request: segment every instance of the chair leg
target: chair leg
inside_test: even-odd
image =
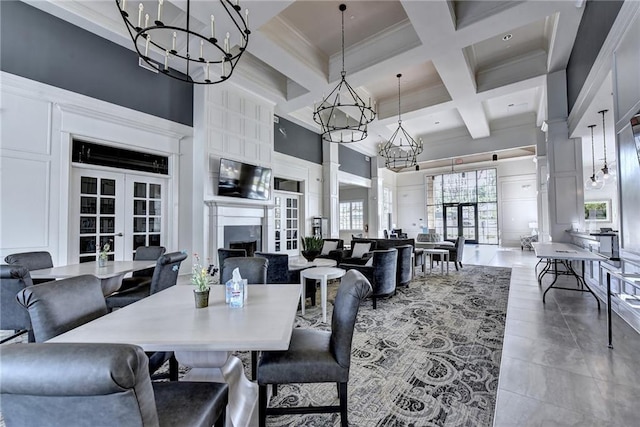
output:
[[[169,377],[170,381],[178,381],[179,377],[179,365],[175,355],[172,355],[169,360]]]
[[[215,422],[214,427],[225,427],[226,421],[226,405],[222,410],[218,418]]]
[[[259,419],[259,427],[266,427],[266,419],[267,397],[267,392],[266,385],[259,385],[259,411],[258,415]]]
[[[459,262],[459,265],[462,270],[462,266],[463,267],[461,262]]]
[[[341,427],[348,427],[347,406],[347,382],[339,383],[339,391],[340,409]]]
[[[454,261],[454,265],[456,269],[456,271],[459,271],[458,264],[458,262],[456,261]]]
[[[256,380],[257,376],[257,366],[258,352],[256,351],[251,351],[251,380]]]
[[[272,384],[272,396],[277,396],[278,385],[276,384]]]
[[[375,296],[372,297],[373,305],[373,309],[376,309],[377,307],[377,300]]]

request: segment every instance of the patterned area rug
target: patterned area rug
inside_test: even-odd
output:
[[[431,274],[416,278],[407,288],[399,288],[396,296],[378,300],[378,309],[373,311],[371,300],[366,300],[360,307],[353,340],[348,403],[349,425],[358,427],[491,426],[493,421],[510,279],[511,269],[467,265],[460,272],[453,271],[448,275]],[[301,384],[280,386],[276,397],[271,398],[269,406],[338,405],[336,384]],[[339,414],[269,416],[267,426],[301,426],[324,427],[340,425]],[[329,283],[328,324],[321,323],[321,308],[308,306],[304,317],[298,315],[295,326],[329,330],[333,300],[340,281],[333,281]],[[250,360],[248,352],[237,352],[241,358],[250,379]],[[180,366],[181,376],[189,369]],[[5,425],[0,412],[0,427]]]
[[[443,276],[436,274],[415,278],[407,288],[399,288],[396,296],[379,300],[377,310],[373,310],[371,300],[366,300],[360,307],[353,341],[348,404],[350,425],[359,427],[380,426],[408,427],[429,426],[492,426],[502,347],[511,270],[507,268],[465,266],[463,270]],[[279,386],[277,397],[271,397],[270,406],[322,405],[338,404],[336,384],[302,384]],[[269,416],[267,426],[340,426],[339,414]],[[297,326],[329,330],[330,317],[326,325],[321,322],[320,305],[307,309],[304,317],[298,316]],[[332,301],[339,282],[333,282],[329,287],[328,314],[332,311]],[[247,354],[240,355],[248,366]]]

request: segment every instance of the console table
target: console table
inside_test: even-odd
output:
[[[618,271],[613,271],[605,268],[606,274],[606,291],[607,295],[606,299],[607,303],[607,319],[608,341],[608,347],[613,349],[612,340],[611,305],[611,276],[640,290],[640,273],[625,273]]]

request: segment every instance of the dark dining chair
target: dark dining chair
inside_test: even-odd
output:
[[[44,342],[52,338],[107,314],[108,310],[99,279],[92,275],[82,275],[27,287],[19,292],[16,297],[19,304],[26,308],[29,314],[36,343],[37,342]],[[148,352],[150,374],[154,374],[167,360],[170,366],[169,378],[177,381],[178,375],[178,364],[172,352]]]
[[[180,265],[186,258],[188,254],[181,252],[173,252],[160,256],[157,260],[153,275],[151,281],[132,288],[119,291],[107,297],[106,302],[109,309],[121,308],[175,285],[178,277]]]
[[[53,263],[52,258],[50,253],[46,251],[35,251],[31,252],[26,252],[10,254],[5,257],[5,263],[12,265],[20,265],[30,271],[48,268],[53,268]],[[50,281],[53,279],[32,279],[33,285]]]
[[[132,272],[131,277],[127,277],[122,280],[120,288],[118,290],[122,291],[128,289],[130,289],[143,284],[151,282],[155,268],[154,266],[149,268]],[[141,246],[137,248],[133,258],[134,261],[155,261],[166,252],[166,248],[162,246]]]
[[[224,427],[228,400],[228,385],[224,383],[206,382],[151,382],[148,370],[148,360],[140,346],[127,344],[71,343],[9,344],[0,353],[0,395],[2,402],[2,415],[7,426],[86,426],[99,427],[122,426],[163,426]]]
[[[342,279],[336,295],[331,323],[331,331],[326,331],[314,329],[294,328],[292,334],[288,351],[263,351],[258,364],[257,379],[259,390],[259,427],[265,427],[267,415],[340,412],[341,426],[348,427],[347,410],[347,387],[351,357],[351,349],[355,323],[360,304],[371,292],[372,286],[363,274],[355,270],[349,270]],[[339,392],[339,406],[294,407],[267,407],[267,386],[272,385],[276,394],[278,385],[292,383],[337,383]]]
[[[14,334],[4,338],[0,344],[11,340],[25,333],[28,333],[28,342],[34,342],[34,338],[29,314],[25,308],[17,302],[16,297],[17,293],[23,289],[33,285],[29,272],[26,268],[19,265],[0,265],[0,330],[13,330]]]
[[[219,277],[222,278],[223,276],[223,272],[224,260],[230,257],[247,257],[246,249],[235,249],[219,248],[218,250],[219,270],[220,268]],[[222,280],[221,283],[225,283]]]
[[[238,267],[240,275],[243,279],[247,279],[247,284],[267,284],[267,277],[268,267],[269,263],[267,259],[262,257],[233,257],[225,259],[223,264],[224,268],[221,277],[221,284],[224,284],[232,278],[233,270]]]

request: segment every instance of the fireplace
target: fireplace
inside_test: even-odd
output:
[[[256,251],[262,251],[269,252],[269,243],[266,239],[270,232],[268,222],[269,206],[265,203],[249,203],[243,200],[238,202],[234,201],[227,201],[214,200],[205,202],[209,209],[208,222],[205,226],[209,231],[207,246],[210,258],[217,260],[217,249],[239,247],[247,250],[249,256]]]
[[[224,226],[224,247],[234,249],[245,249],[247,253],[247,256],[253,256],[254,252],[262,250],[262,241],[261,237],[262,233],[262,226],[241,226],[235,225],[233,226]]]

